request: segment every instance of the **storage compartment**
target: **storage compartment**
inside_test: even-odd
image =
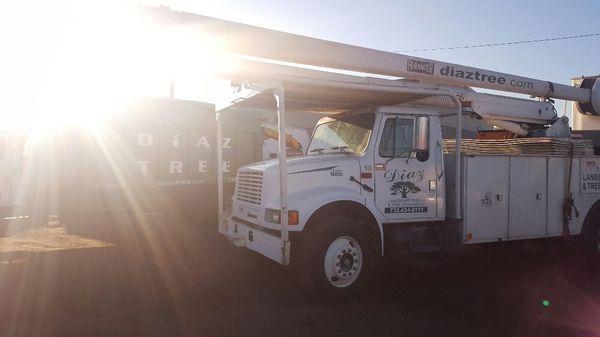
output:
[[[569,158],[558,158],[548,158],[548,177],[552,178],[548,180],[548,190],[552,192],[548,196],[548,216],[547,235],[561,235],[563,231],[563,206],[565,201],[569,161]],[[578,178],[578,162],[582,160],[575,157],[572,167],[571,191],[575,193],[577,192]]]
[[[508,238],[540,237],[546,234],[547,199],[547,158],[543,157],[509,157],[510,176],[509,197],[510,197],[509,208],[509,221]]]
[[[569,158],[546,156],[515,156],[471,155],[462,157],[462,187],[463,241],[467,243],[488,242],[562,235],[562,209],[566,195],[567,175],[569,162]],[[454,187],[455,158],[453,154],[445,156],[445,162],[448,196],[448,213],[453,217],[455,200]],[[574,158],[571,186],[571,192],[577,193],[577,178],[579,174],[580,158]]]
[[[465,242],[476,242],[495,241],[506,238],[508,234],[509,204],[508,194],[509,170],[509,158],[504,156],[477,156],[475,157],[465,157],[463,169],[466,173],[464,198],[465,204],[463,205],[465,226]]]

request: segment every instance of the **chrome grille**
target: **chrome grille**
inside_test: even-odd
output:
[[[237,200],[246,202],[258,205],[260,205],[262,200],[262,195],[263,173],[255,171],[239,171],[237,177],[236,181],[235,192]]]

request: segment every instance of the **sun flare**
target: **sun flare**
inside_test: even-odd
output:
[[[122,101],[135,96],[168,96],[172,82],[208,82],[214,71],[224,64],[219,41],[190,27],[164,27],[144,18],[130,10],[116,10],[108,6],[107,7],[81,8],[73,11],[65,19],[62,35],[58,37],[53,49],[46,55],[37,55],[46,64],[42,81],[30,92],[21,94],[31,100],[25,109],[18,99],[8,107],[0,110],[1,128],[18,127],[32,130],[36,133],[44,133],[72,125],[89,128],[93,128],[102,123]],[[28,67],[25,62],[17,67]]]

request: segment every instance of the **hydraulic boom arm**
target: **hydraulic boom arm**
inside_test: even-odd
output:
[[[145,14],[153,16],[164,24],[197,26],[201,31],[220,36],[225,50],[234,53],[254,57],[322,67],[415,79],[436,83],[484,88],[531,95],[535,97],[563,99],[578,102],[585,113],[600,115],[600,78],[588,83],[588,87],[577,87],[499,72],[427,59],[340,43],[294,34],[188,13],[173,11],[167,8],[144,7]]]

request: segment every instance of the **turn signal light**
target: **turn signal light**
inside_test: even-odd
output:
[[[298,225],[299,223],[299,215],[298,211],[292,210],[290,211],[288,211],[288,225]]]
[[[281,213],[280,210],[272,209],[266,209],[265,212],[265,221],[272,223],[280,224]],[[298,225],[299,223],[299,212],[296,210],[289,210],[288,213],[288,225]]]

